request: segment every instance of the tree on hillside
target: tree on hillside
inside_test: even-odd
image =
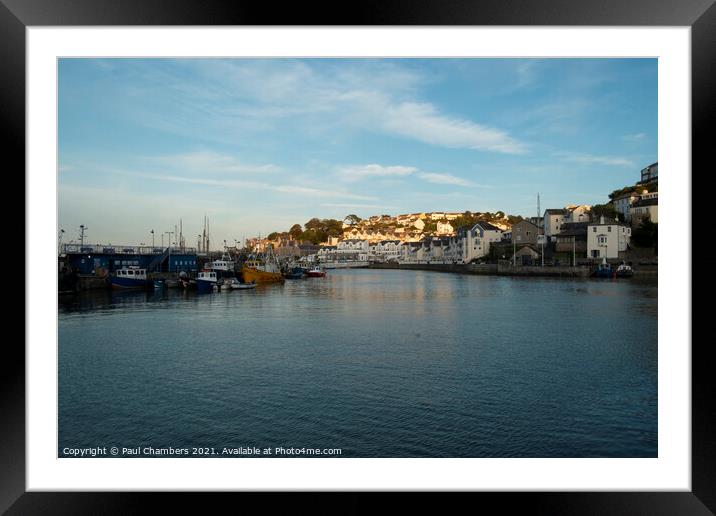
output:
[[[354,214],[349,214],[349,215],[345,217],[344,222],[352,226],[358,224],[362,219],[356,215]]]
[[[270,232],[266,238],[269,240],[275,240],[278,238],[279,234],[278,232],[272,232],[271,234]]]
[[[295,224],[290,228],[289,232],[289,236],[290,235],[292,239],[296,240],[300,239],[303,232],[302,226],[299,224]]]
[[[313,218],[304,224],[304,227],[306,231],[311,230],[316,230],[321,229],[322,225],[321,221],[317,218]]]
[[[615,219],[617,215],[617,213],[612,202],[604,204],[592,206],[591,215],[593,220],[598,220],[602,216]]]

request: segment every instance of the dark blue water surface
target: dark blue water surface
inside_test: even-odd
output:
[[[326,278],[297,280],[255,289],[202,295],[174,290],[159,294],[94,292],[59,303],[59,448],[102,447],[213,448],[216,454],[226,447],[341,448],[341,457],[657,457],[657,288],[656,281],[517,278],[396,270],[331,270]]]

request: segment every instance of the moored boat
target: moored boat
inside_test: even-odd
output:
[[[283,282],[284,278],[276,264],[272,262],[256,259],[252,259],[245,262],[241,271],[244,283],[272,283]]]
[[[148,289],[154,285],[147,278],[147,270],[134,266],[119,268],[110,279],[112,288],[123,289]]]
[[[604,258],[601,264],[599,264],[597,268],[593,273],[593,276],[599,278],[611,278],[615,277],[615,272],[609,263]]]
[[[301,279],[305,276],[307,271],[301,267],[297,266],[292,268],[288,271],[283,274],[286,279]]]
[[[318,266],[316,266],[307,271],[306,274],[309,277],[325,277],[327,272]]]
[[[215,271],[205,270],[201,271],[197,274],[196,281],[197,288],[199,292],[211,292],[218,288],[217,279],[217,275]]]
[[[239,290],[252,289],[256,287],[256,283],[241,283],[237,281],[235,282],[230,283],[230,288],[234,290]]]
[[[616,276],[622,278],[631,277],[635,274],[631,266],[625,263],[622,263],[617,267],[616,272]]]

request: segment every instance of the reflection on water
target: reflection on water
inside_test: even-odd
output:
[[[247,290],[202,294],[177,290],[146,292],[94,292],[59,301],[59,445],[64,446],[232,446],[342,448],[344,457],[657,456],[657,285],[651,281],[603,281],[456,275],[416,271],[350,270],[330,272],[326,278],[299,280]]]

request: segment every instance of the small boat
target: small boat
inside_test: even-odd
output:
[[[287,272],[283,274],[286,279],[303,279],[306,274],[306,269],[297,266],[292,268]]]
[[[205,270],[197,273],[196,284],[199,292],[213,292],[214,290],[218,290],[217,275],[215,271]]]
[[[110,280],[112,288],[123,289],[147,289],[152,287],[152,283],[147,278],[147,270],[134,266],[128,266],[117,270]]]
[[[615,272],[612,268],[610,264],[606,262],[606,259],[603,259],[602,263],[600,263],[596,270],[593,272],[593,276],[599,278],[611,278],[615,277]]]
[[[316,266],[307,271],[306,274],[309,277],[325,277],[327,272],[318,266]]]
[[[635,274],[631,266],[626,264],[627,263],[621,263],[617,268],[616,272],[616,276],[622,278],[631,277]]]
[[[164,279],[156,279],[153,281],[153,285],[155,290],[159,290],[163,289],[168,286],[167,285]]]
[[[235,282],[230,283],[230,288],[235,290],[252,289],[256,287],[256,283],[255,282],[245,283],[241,283],[237,281]]]

